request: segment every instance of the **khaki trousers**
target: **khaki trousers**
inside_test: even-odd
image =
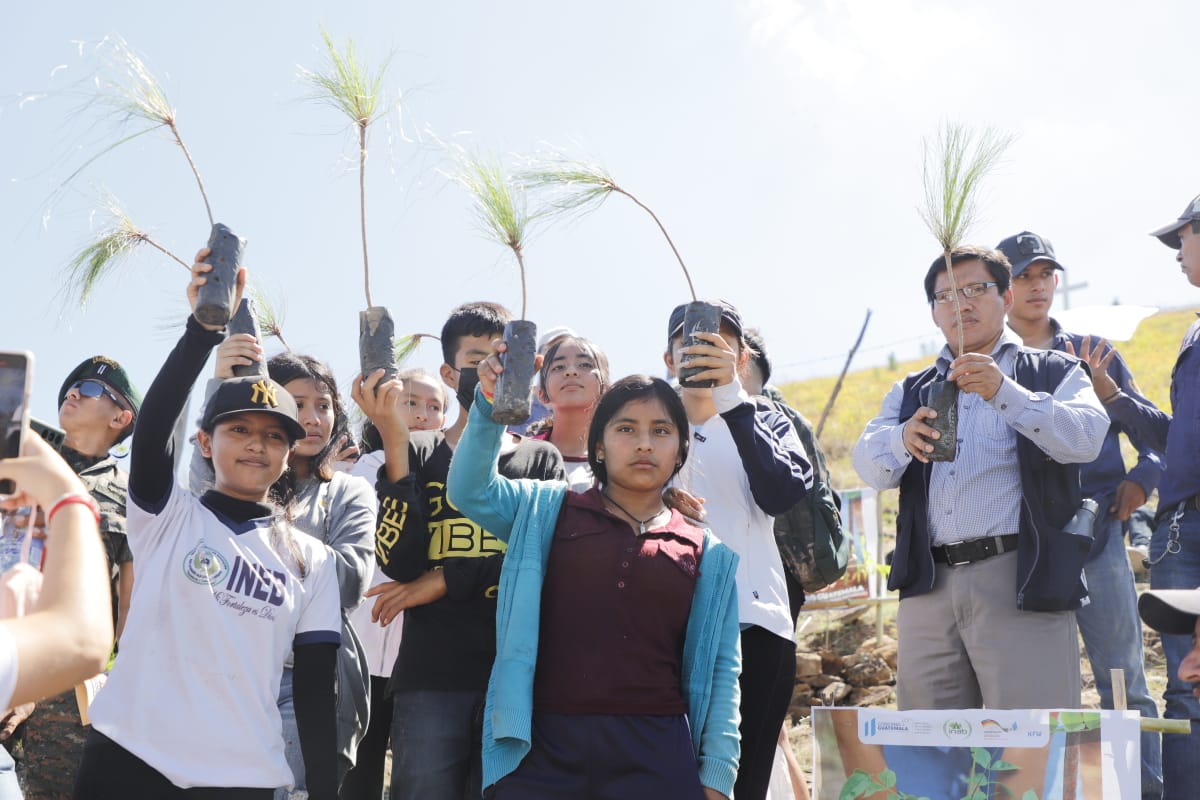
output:
[[[1002,709],[1078,708],[1081,700],[1080,649],[1074,612],[1027,612],[1016,609],[1017,552],[1009,552],[963,566],[936,565],[936,579],[932,592],[900,601],[897,624],[898,642],[897,700],[899,709],[959,709],[984,707]]]

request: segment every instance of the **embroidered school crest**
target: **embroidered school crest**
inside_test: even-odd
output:
[[[188,579],[198,584],[213,585],[218,584],[228,571],[228,564],[225,558],[218,552],[204,543],[200,543],[185,556],[183,570]]]
[[[274,408],[278,406],[278,402],[276,394],[276,388],[264,379],[261,379],[251,386],[252,394],[250,400],[251,403],[256,403]]]

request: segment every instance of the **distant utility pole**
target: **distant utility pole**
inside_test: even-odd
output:
[[[1072,284],[1068,281],[1062,285],[1063,306],[1064,310],[1069,309],[1071,305],[1070,300],[1070,293],[1072,289],[1082,289],[1087,288],[1089,284],[1086,281]]]

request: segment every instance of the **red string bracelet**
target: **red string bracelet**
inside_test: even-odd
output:
[[[89,493],[66,493],[55,500],[51,506],[46,516],[47,528],[51,524],[56,513],[65,506],[72,504],[80,504],[89,508],[94,516],[98,526],[101,518],[99,506]]]

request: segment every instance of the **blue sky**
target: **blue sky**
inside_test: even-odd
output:
[[[703,2],[320,3],[215,1],[202,4],[52,3],[18,5],[6,13],[14,32],[0,56],[0,210],[7,306],[0,343],[37,354],[34,415],[52,421],[57,384],[80,359],[100,352],[122,360],[145,390],[186,315],[183,269],[146,249],[98,289],[86,308],[61,301],[62,268],[103,218],[91,214],[99,186],[119,197],[135,221],[186,259],[206,241],[209,227],[185,161],[164,135],[145,135],[93,163],[50,201],[65,177],[114,137],[114,128],[83,103],[100,41],[117,33],[142,55],[177,109],[179,124],[208,188],[216,217],[250,239],[246,262],[268,292],[286,300],[285,332],[295,349],[324,358],[344,382],[356,371],[357,311],[363,307],[354,148],[344,121],[330,108],[305,101],[297,67],[318,65],[321,23],[339,40],[350,35],[369,60],[394,52],[388,84],[393,109],[374,131],[368,173],[368,225],[375,297],[391,308],[401,331],[437,331],[451,306],[486,298],[519,309],[519,282],[510,256],[474,230],[467,198],[439,172],[447,166],[431,135],[503,154],[531,153],[547,142],[597,159],[660,214],[692,270],[700,295],[730,299],[764,332],[781,380],[837,371],[868,307],[875,311],[861,363],[911,356],[936,334],[923,301],[920,278],[938,249],[915,212],[921,196],[921,142],[946,119],[1007,130],[1019,137],[988,187],[973,241],[990,245],[1025,228],[1052,239],[1071,279],[1090,284],[1072,298],[1075,305],[1123,302],[1172,308],[1197,302],[1166,249],[1145,233],[1172,219],[1200,189],[1193,65],[1200,7],[1184,2],[1061,4],[886,0]],[[606,349],[616,374],[660,370],[667,315],[688,293],[670,251],[647,215],[616,196],[590,216],[542,232],[528,244],[529,316],[543,328],[567,323]],[[411,363],[434,368],[439,353],[426,344]]]

